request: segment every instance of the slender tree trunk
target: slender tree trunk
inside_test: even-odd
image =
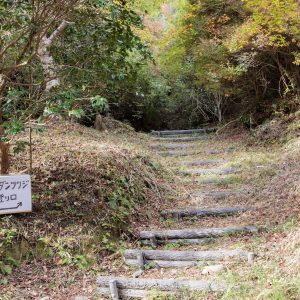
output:
[[[3,75],[0,74],[0,143],[1,163],[1,175],[7,174],[9,170],[9,145],[4,142],[3,139],[4,134],[3,121],[3,112],[4,96],[3,96],[6,84],[6,81]]]
[[[1,159],[1,175],[3,175],[8,174],[9,170],[10,163],[9,162],[9,144],[4,142],[3,140],[4,132],[4,128],[2,127],[2,123],[1,121],[0,128],[0,141]]]
[[[4,92],[6,84],[6,80],[2,74],[0,74],[0,126],[2,125],[3,119],[3,112],[4,96]],[[2,134],[1,131],[0,134]]]
[[[9,153],[9,144],[6,143],[1,141],[0,143],[1,153],[1,175],[5,175],[9,173],[10,162]]]
[[[215,104],[215,108],[216,112],[215,115],[217,116],[219,124],[220,123],[221,123],[223,119],[223,98],[221,94],[217,93],[213,95]]]

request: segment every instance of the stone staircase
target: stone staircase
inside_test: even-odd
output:
[[[213,240],[226,236],[238,236],[256,234],[259,229],[249,224],[241,226],[237,224],[233,226],[219,227],[199,227],[174,229],[142,230],[139,235],[141,248],[135,249],[127,249],[124,254],[124,261],[127,265],[132,266],[141,270],[141,274],[150,268],[169,269],[188,268],[197,267],[200,262],[206,262],[210,264],[215,261],[219,263],[223,261],[241,261],[252,263],[255,258],[255,253],[237,249],[232,250],[224,249],[211,249],[199,251],[195,250],[163,250],[161,245],[171,244],[186,245],[208,245]],[[199,149],[199,142],[209,140],[211,135],[215,131],[214,127],[207,129],[163,131],[152,132],[153,144],[150,146],[162,155],[173,158],[184,157],[185,161],[177,160],[177,167],[181,169],[182,183],[192,182],[202,185],[202,190],[190,193],[190,197],[203,197],[207,201],[216,201],[223,198],[228,198],[232,195],[243,197],[243,193],[233,190],[225,192],[217,189],[211,192],[205,191],[205,186],[218,183],[226,182],[226,175],[242,172],[242,169],[218,166],[227,162],[223,159],[193,159],[193,155],[203,153],[212,155],[226,153],[232,153],[234,149]],[[115,300],[129,298],[147,298],[153,290],[163,291],[169,294],[176,295],[180,289],[187,289],[193,291],[224,292],[228,286],[213,279],[207,280],[176,279],[135,278],[100,276],[97,279],[98,292],[103,296]],[[220,207],[214,202],[216,207],[206,208],[195,206],[180,208],[165,209],[160,212],[163,219],[172,219],[176,222],[184,225],[185,220],[234,216],[246,212],[251,213],[255,208],[247,206],[236,205],[225,207]],[[215,272],[222,270],[222,264],[213,265],[206,267],[206,272]],[[151,246],[153,249],[145,249],[144,246]],[[209,178],[211,174],[215,178]]]

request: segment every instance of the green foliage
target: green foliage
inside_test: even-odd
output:
[[[131,89],[131,82],[134,83],[137,79],[137,71],[145,62],[150,56],[148,49],[134,32],[134,28],[142,28],[141,18],[131,9],[129,4],[124,6],[121,1],[112,2],[110,1],[99,1],[96,9],[93,7],[86,7],[77,10],[73,20],[79,25],[67,28],[62,49],[60,44],[55,46],[54,50],[56,61],[60,64],[69,66],[62,70],[62,75],[67,86],[71,86],[80,93],[82,98],[92,98],[92,108],[103,114],[108,111],[108,105],[113,102],[114,108],[114,113],[117,114],[118,106],[127,91],[134,93]],[[63,50],[64,55],[60,55]]]
[[[63,91],[59,93],[52,94],[52,97],[49,99],[48,104],[44,111],[44,115],[59,115],[67,117],[71,117],[80,120],[85,119],[90,121],[94,119],[96,114],[100,113],[103,114],[107,113],[109,110],[109,104],[107,99],[98,95],[88,98],[82,97],[82,92],[79,90],[73,90],[71,89],[67,91]]]
[[[3,228],[0,232],[1,236],[1,246],[6,246],[11,245],[13,241],[17,234],[17,231],[14,229],[8,229]]]
[[[1,77],[5,78],[5,88],[0,89],[4,100],[2,110],[9,134],[22,130],[22,125],[29,116],[37,117],[43,114],[57,114],[76,119],[88,125],[92,124],[97,113],[104,114],[109,112],[116,118],[130,122],[138,129],[152,129],[170,126],[176,122],[176,127],[196,126],[200,123],[215,120],[222,120],[224,114],[231,112],[230,106],[247,113],[254,114],[266,103],[278,98],[297,95],[299,88],[299,2],[295,0],[282,1],[268,0],[200,0],[158,0],[150,2],[143,0],[122,1],[96,0],[68,6],[66,2],[56,1],[45,7],[50,16],[56,16],[56,11],[65,11],[70,22],[61,35],[51,46],[49,50],[57,69],[60,85],[45,93],[46,78],[42,62],[35,51],[39,45],[39,31],[48,36],[55,31],[61,20],[36,20],[35,29],[31,25],[32,14],[36,8],[29,0],[16,4],[10,1],[2,1],[0,7],[0,47],[5,50],[0,53],[0,58],[4,63],[0,70]]]
[[[267,43],[273,46],[281,47],[286,46],[289,42],[288,36],[293,36],[297,37],[300,33],[299,7],[299,1],[293,0],[275,0],[265,0],[261,1],[255,0],[247,0],[246,3],[247,7],[251,9],[253,16],[254,25],[267,39]]]
[[[13,119],[9,121],[11,122],[7,122],[3,123],[3,126],[6,130],[8,134],[13,135],[14,135],[24,130],[24,122],[18,119],[13,118]]]
[[[15,5],[10,1],[1,1],[0,12],[1,25],[0,30],[1,35],[0,42],[1,46],[5,51],[0,53],[0,59],[6,63],[0,69],[0,76],[8,79],[0,83],[1,97],[4,97],[2,111],[5,122],[14,124],[7,125],[7,128],[12,128],[9,134],[22,128],[16,128],[16,121],[22,121],[31,116],[41,116],[45,110],[45,114],[57,114],[82,120],[87,123],[91,124],[96,113],[107,113],[110,103],[114,104],[115,108],[114,113],[118,108],[118,102],[122,100],[122,95],[127,92],[134,94],[136,90],[128,90],[134,87],[137,80],[137,73],[140,68],[151,56],[149,49],[135,32],[143,27],[142,20],[132,8],[132,3],[119,0],[113,1],[85,1],[68,7],[68,2],[59,1],[49,5],[42,3],[45,7],[45,12],[49,11],[49,20],[58,11],[62,12],[66,10],[67,18],[70,23],[61,35],[60,39],[54,42],[49,50],[56,65],[60,66],[57,70],[58,76],[62,79],[59,86],[49,92],[44,90],[46,80],[42,64],[35,50],[39,45],[39,39],[38,34],[46,28],[48,20],[36,20],[36,29],[31,29],[31,17],[35,9],[43,9],[30,2]],[[45,34],[49,36],[57,27],[62,20],[58,20],[50,24]]]
[[[270,289],[266,289],[261,292],[258,297],[258,299],[268,299],[277,300],[294,299],[298,299],[300,295],[300,283],[299,278],[295,278],[287,282],[283,280],[274,280],[271,284],[272,287]]]
[[[94,96],[96,97],[92,97],[91,100],[92,108],[96,110],[101,113],[107,112],[109,108],[109,107],[107,99],[100,96]]]
[[[53,94],[51,98],[48,101],[48,105],[43,112],[47,115],[56,114],[62,115],[67,114],[76,116],[76,109],[78,109],[78,98],[80,94],[77,90],[70,89],[70,90],[57,93]]]
[[[151,18],[147,17],[147,27],[142,35],[155,44],[152,48],[157,64],[153,69],[149,68],[149,72],[155,73],[155,77],[164,78],[165,84],[169,89],[164,98],[167,99],[167,123],[175,123],[174,118],[180,111],[180,119],[186,119],[185,123],[179,123],[176,119],[176,126],[180,127],[195,126],[202,122],[217,119],[222,121],[224,114],[237,115],[251,115],[254,126],[263,121],[272,111],[270,103],[277,101],[276,99],[291,96],[295,97],[299,90],[299,70],[298,66],[299,38],[299,1],[249,0],[244,1],[212,0],[191,1],[187,0],[178,1],[164,1],[157,13],[151,13]],[[260,115],[256,118],[257,113],[265,106],[269,106],[264,115]],[[153,30],[157,24],[161,25],[160,30]],[[148,80],[153,81],[149,76]]]
[[[13,148],[13,153],[16,154],[20,153],[25,151],[27,146],[31,145],[30,144],[28,141],[24,141],[20,140],[18,142],[17,140]]]
[[[133,185],[123,176],[121,176],[118,182],[115,182],[115,188],[113,192],[108,196],[107,202],[110,208],[113,209],[113,218],[114,222],[111,224],[105,224],[105,228],[113,229],[119,224],[124,223],[134,207],[134,200],[130,198],[130,194],[131,195],[135,193],[135,189]]]
[[[84,255],[76,255],[74,259],[75,259],[75,264],[79,269],[86,270],[90,267],[90,263],[88,258]]]
[[[4,228],[0,230],[0,274],[9,275],[13,272],[13,267],[17,267],[19,266],[19,262],[10,256],[4,256],[4,253],[9,246],[11,246],[15,238],[16,238],[17,232],[15,229],[6,229]],[[4,280],[1,284],[5,284],[8,282]]]

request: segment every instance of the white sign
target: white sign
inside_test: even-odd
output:
[[[30,175],[8,175],[6,176],[0,176],[0,214],[7,214],[28,212],[32,211],[31,184],[31,180]]]

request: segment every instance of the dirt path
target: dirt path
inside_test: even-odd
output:
[[[247,241],[257,237],[259,233],[260,214],[257,214],[257,208],[251,200],[255,190],[254,185],[243,183],[241,179],[247,171],[242,168],[235,154],[235,147],[234,143],[230,145],[220,143],[215,139],[214,135],[204,131],[196,132],[191,131],[169,132],[157,132],[157,138],[154,134],[152,148],[167,159],[177,175],[178,180],[174,187],[178,193],[177,199],[168,203],[168,207],[162,207],[162,217],[140,228],[140,244],[125,251],[124,256],[125,262],[135,271],[132,277],[108,277],[102,276],[98,278],[99,291],[104,295],[109,295],[114,299],[119,299],[131,296],[137,298],[150,298],[154,295],[159,299],[165,299],[163,294],[176,294],[176,299],[218,299],[225,292],[232,287],[232,283],[227,282],[223,275],[229,270],[251,268],[257,254],[247,247]]]

